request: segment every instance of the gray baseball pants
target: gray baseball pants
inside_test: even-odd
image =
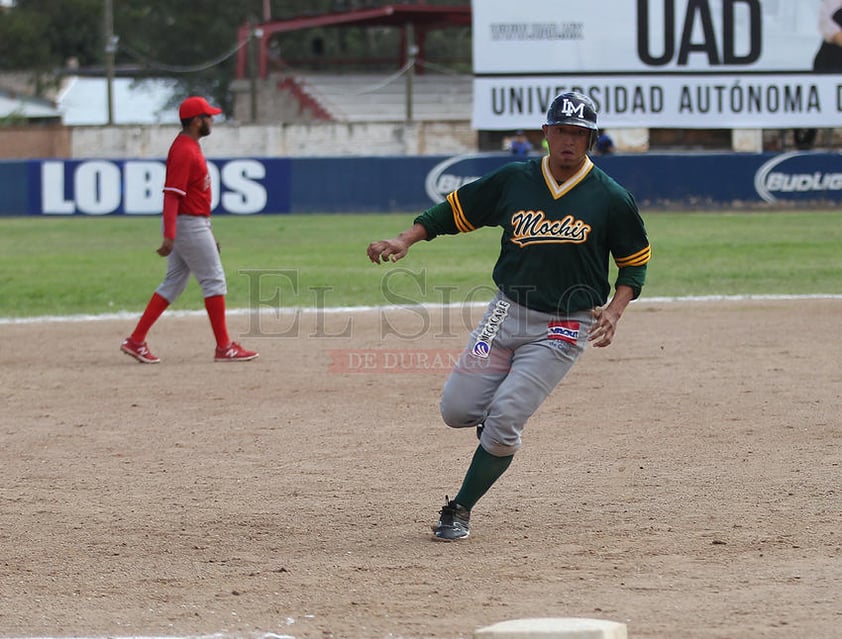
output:
[[[527,421],[564,377],[584,350],[587,343],[587,333],[593,322],[591,311],[578,312],[563,317],[532,310],[514,303],[498,292],[479,324],[472,333],[469,342],[444,385],[440,406],[442,418],[448,426],[456,428],[474,427],[483,424],[480,442],[485,450],[495,456],[512,456],[521,446],[522,433]]]
[[[165,278],[155,291],[171,303],[177,299],[187,286],[191,273],[193,273],[202,290],[204,298],[227,294],[226,280],[215,238],[212,232],[210,218],[201,216],[179,215],[177,219],[176,235],[173,250],[168,257],[168,266]]]

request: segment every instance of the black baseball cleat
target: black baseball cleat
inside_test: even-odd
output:
[[[466,539],[469,535],[469,529],[470,511],[446,496],[446,502],[440,512],[440,517],[437,525],[433,526],[434,539],[441,541],[456,541]]]

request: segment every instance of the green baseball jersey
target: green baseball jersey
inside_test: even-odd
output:
[[[443,234],[455,234],[489,226],[499,226],[503,229],[500,253],[493,271],[493,279],[504,295],[521,305],[543,312],[563,314],[589,309],[606,303],[610,292],[609,260],[612,255],[619,269],[615,285],[625,284],[632,287],[637,298],[643,285],[651,250],[642,218],[632,195],[588,159],[576,174],[560,185],[550,173],[548,156],[524,162],[510,163],[450,193],[445,201],[425,211],[414,220],[425,227],[428,240]]]

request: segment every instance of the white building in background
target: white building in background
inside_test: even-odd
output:
[[[41,121],[59,121],[61,114],[49,101],[13,94],[8,94],[0,90],[0,120],[16,118],[20,118],[30,123],[35,123]]]
[[[173,79],[137,79],[117,77],[112,80],[112,93],[113,125],[178,124],[178,104],[175,98],[177,85]],[[108,83],[107,78],[75,76],[69,76],[56,96],[56,106],[62,117],[62,123],[67,126],[99,126],[108,124]]]

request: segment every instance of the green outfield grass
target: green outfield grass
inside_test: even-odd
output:
[[[412,223],[413,214],[363,214],[349,215],[218,216],[213,220],[229,282],[229,308],[264,306],[303,307],[455,302],[485,300],[491,296],[490,273],[499,248],[499,229],[483,229],[466,236],[445,237],[415,246],[407,258],[396,265],[377,266],[370,263],[364,252],[369,241],[392,236]],[[677,296],[767,294],[842,294],[842,212],[834,211],[732,213],[644,213],[653,249],[644,296]],[[141,311],[164,274],[166,261],[154,254],[160,240],[160,220],[156,217],[118,217],[96,218],[0,218],[0,318]],[[173,308],[186,310],[203,308],[199,287],[193,281]]]

